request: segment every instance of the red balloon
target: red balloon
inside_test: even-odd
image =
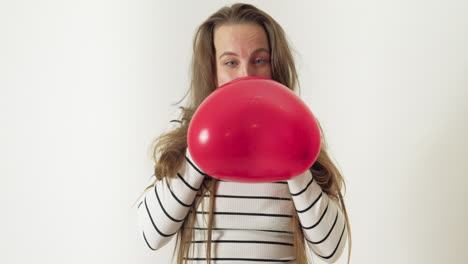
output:
[[[257,183],[262,182],[270,182],[287,180],[301,174],[311,167],[318,156],[320,149],[320,131],[317,123],[312,113],[303,101],[292,91],[282,84],[271,79],[259,77],[244,77],[229,82],[219,87],[202,102],[194,114],[188,129],[187,143],[193,160],[198,167],[211,177],[228,181]]]

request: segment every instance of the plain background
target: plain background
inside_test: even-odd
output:
[[[178,110],[172,104],[181,99],[188,87],[192,37],[197,26],[211,14],[231,1],[25,1],[17,0],[0,2],[0,170],[1,188],[0,263],[141,263],[169,263],[173,242],[157,252],[150,251],[137,229],[136,207],[131,206],[147,185],[153,169],[150,146],[153,139],[168,128],[168,122]],[[465,263],[468,256],[467,208],[468,108],[468,5],[466,1],[404,0],[377,1],[373,0],[328,1],[247,1],[266,11],[282,25],[294,50],[301,83],[301,96],[323,125],[331,155],[344,175],[347,185],[345,197],[353,233],[352,263]],[[338,263],[346,263],[346,252]]]

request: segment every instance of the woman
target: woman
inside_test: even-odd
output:
[[[238,183],[218,180],[207,175],[194,164],[187,146],[187,130],[194,112],[205,98],[218,87],[234,79],[247,76],[259,76],[273,79],[294,90],[297,84],[297,75],[293,59],[282,28],[267,14],[249,4],[235,4],[220,9],[200,25],[194,38],[193,49],[191,91],[192,96],[188,107],[180,107],[182,111],[179,126],[157,138],[153,154],[155,162],[154,182],[146,188],[144,197],[138,205],[139,228],[148,247],[156,250],[167,244],[176,234],[177,263],[220,263],[309,263],[306,250],[310,250],[325,262],[334,263],[341,255],[348,240],[348,263],[351,246],[350,226],[341,190],[344,180],[336,167],[328,156],[322,130],[321,149],[318,158],[311,168],[304,173],[286,181],[269,183]]]

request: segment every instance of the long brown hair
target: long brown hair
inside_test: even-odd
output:
[[[239,3],[224,7],[212,15],[198,27],[193,42],[193,55],[191,65],[191,87],[177,105],[190,93],[190,98],[187,106],[181,108],[180,119],[170,121],[177,123],[178,127],[154,139],[153,158],[155,162],[154,173],[156,180],[144,190],[144,192],[153,187],[157,181],[165,177],[169,180],[174,177],[184,161],[187,144],[187,133],[190,122],[195,111],[206,97],[216,89],[215,77],[216,71],[213,39],[215,27],[228,24],[255,23],[263,27],[267,34],[269,41],[271,53],[271,62],[272,78],[294,91],[299,84],[296,70],[291,50],[283,30],[279,24],[266,13],[252,5]],[[183,264],[184,257],[188,257],[192,239],[194,235],[194,225],[197,220],[194,212],[200,203],[204,207],[204,195],[209,192],[207,243],[206,253],[207,263],[211,263],[211,237],[213,222],[213,215],[215,187],[218,181],[211,177],[206,177],[200,189],[200,196],[196,197],[191,210],[177,234],[176,244],[174,248],[173,257],[177,254],[177,264]],[[313,176],[324,192],[338,200],[345,216],[348,233],[348,262],[349,264],[352,243],[351,238],[351,229],[341,189],[346,187],[343,177],[328,155],[326,142],[321,125],[317,119],[321,134],[321,149],[317,159],[310,169]],[[297,212],[293,210],[292,226],[294,235],[294,241],[297,264],[311,263],[306,253],[305,241],[303,233],[299,223]]]

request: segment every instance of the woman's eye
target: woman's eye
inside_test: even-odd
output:
[[[235,64],[235,62],[233,61],[229,61],[225,63],[226,65],[230,66],[234,66]]]
[[[265,59],[261,58],[257,59],[255,61],[256,64],[260,63],[264,63],[265,61]]]

